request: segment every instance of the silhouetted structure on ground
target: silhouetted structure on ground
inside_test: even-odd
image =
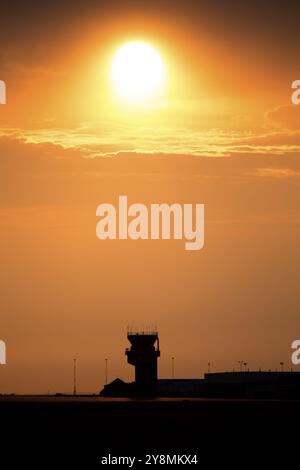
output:
[[[205,396],[212,397],[222,398],[226,397],[231,398],[263,398],[286,399],[300,399],[300,373],[291,371],[289,372],[279,371],[246,371],[244,372],[225,372],[205,374],[204,379],[204,390]]]
[[[117,379],[105,386],[99,395],[111,397],[151,396],[166,397],[197,397],[220,398],[263,398],[286,399],[300,399],[300,372],[247,371],[239,372],[206,373],[203,379],[157,379],[157,359],[160,355],[158,332],[129,332],[127,337],[131,344],[131,348],[126,349],[126,354],[128,358],[128,363],[135,366],[135,382],[129,383]]]
[[[128,332],[127,337],[131,344],[131,348],[127,348],[125,352],[128,360],[128,363],[135,366],[135,392],[139,395],[156,395],[157,391],[157,358],[160,356],[158,332],[140,332]]]
[[[127,383],[118,378],[112,382],[104,386],[104,388],[99,395],[106,396],[122,397],[137,396],[153,397],[157,395],[158,391],[157,387],[158,381],[157,360],[160,356],[158,331],[137,331],[128,331],[127,338],[131,344],[131,348],[126,348],[125,352],[129,364],[135,366],[135,382]]]
[[[205,374],[204,379],[157,379],[156,395],[159,397],[188,397],[225,398],[246,398],[250,399],[261,398],[286,399],[300,399],[300,372],[272,372],[254,371],[252,372],[224,372],[212,374]],[[119,379],[116,379],[105,387],[100,393],[101,396],[118,397],[129,397],[138,395],[135,388],[135,383],[127,383]],[[152,394],[146,392],[145,396]]]

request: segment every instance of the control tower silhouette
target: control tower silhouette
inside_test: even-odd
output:
[[[127,336],[128,339],[131,344],[131,348],[127,348],[125,352],[127,356],[128,363],[135,366],[135,381],[136,393],[139,395],[155,395],[157,391],[157,359],[160,355],[159,346],[159,339],[157,331],[151,331],[147,332],[141,331],[128,331]]]

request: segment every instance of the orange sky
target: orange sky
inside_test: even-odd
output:
[[[0,215],[1,259],[0,336],[7,344],[8,364],[0,368],[0,392],[51,392],[72,390],[72,358],[78,357],[78,390],[98,392],[104,382],[104,357],[109,358],[109,378],[133,379],[133,372],[124,355],[127,324],[157,325],[161,340],[160,377],[171,377],[171,357],[175,356],[176,377],[197,377],[203,375],[210,360],[213,371],[238,369],[238,360],[247,360],[250,368],[278,368],[281,360],[290,368],[291,342],[299,337],[298,301],[300,166],[300,106],[291,105],[291,83],[300,77],[299,64],[296,60],[299,36],[294,5],[271,6],[270,2],[239,6],[234,2],[179,2],[176,7],[169,2],[73,2],[53,2],[50,9],[29,1],[16,12],[9,5],[4,7],[0,22],[0,78],[7,84],[7,104],[0,107]],[[198,252],[184,252],[181,241],[99,241],[95,234],[97,205],[103,202],[117,203],[119,194],[127,194],[130,202],[149,204],[157,202],[205,203],[205,249]],[[111,94],[109,69],[116,47],[136,38],[148,42],[157,48],[167,67],[168,78],[165,93],[153,106],[136,109],[118,103]]]

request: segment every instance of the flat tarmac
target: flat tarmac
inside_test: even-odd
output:
[[[206,468],[213,464],[225,464],[239,468],[261,468],[261,464],[268,464],[268,470],[271,464],[275,463],[285,469],[290,465],[298,463],[299,443],[297,428],[300,421],[300,401],[205,399],[167,399],[145,400],[111,399],[94,397],[0,397],[0,420],[1,456],[12,464],[37,466],[43,469],[46,463],[52,463],[52,468],[62,468],[62,465],[80,463],[86,469],[105,467],[101,462],[104,456],[136,456],[135,468],[144,468],[146,455],[197,455],[197,467]]]

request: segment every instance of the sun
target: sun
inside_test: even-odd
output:
[[[111,79],[114,91],[120,99],[128,103],[143,104],[158,96],[162,90],[164,85],[166,76],[164,64],[159,54],[154,47],[147,43],[139,41],[133,41],[125,44],[118,49],[113,59],[111,69]]]

